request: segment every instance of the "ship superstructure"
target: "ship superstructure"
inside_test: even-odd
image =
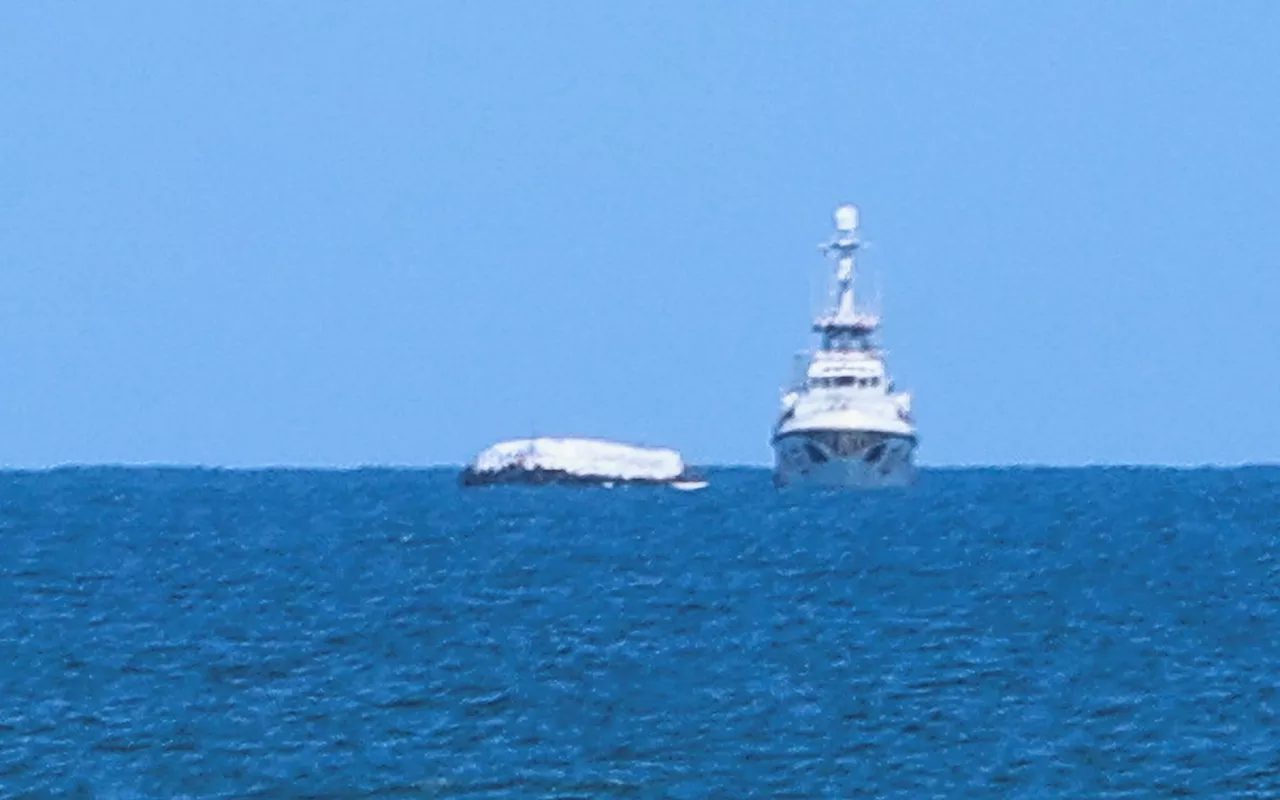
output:
[[[775,483],[780,486],[809,485],[862,488],[909,485],[915,478],[913,459],[917,438],[909,393],[896,392],[875,337],[880,325],[880,316],[859,309],[855,298],[856,256],[862,243],[859,237],[859,212],[855,205],[841,205],[834,214],[836,232],[822,249],[835,262],[834,303],[814,320],[813,329],[820,337],[818,349],[804,355],[802,372],[784,393],[780,415],[773,432],[772,443],[775,453]]]

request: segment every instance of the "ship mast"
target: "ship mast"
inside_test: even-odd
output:
[[[836,232],[832,240],[823,245],[824,252],[837,261],[837,285],[838,297],[836,319],[853,321],[855,313],[855,303],[854,286],[856,259],[856,253],[861,244],[858,235],[858,209],[852,205],[842,205],[834,213]]]
[[[832,238],[821,246],[826,255],[836,261],[836,303],[834,311],[815,319],[814,330],[823,334],[823,345],[826,349],[851,347],[878,328],[879,321],[874,315],[857,313],[855,300],[856,254],[862,244],[858,235],[859,217],[857,206],[846,204],[837,208],[834,214],[836,231]]]

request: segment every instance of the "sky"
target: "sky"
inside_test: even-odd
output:
[[[679,448],[692,463],[762,464],[793,354],[809,345],[814,281],[827,269],[819,250],[837,203],[861,205],[866,265],[881,281],[889,370],[914,394],[924,465],[1234,464],[1280,462],[1280,3],[1075,0],[983,2],[472,2],[142,3],[0,4],[0,464],[18,468],[93,463],[322,466],[458,464],[499,438],[580,434]]]

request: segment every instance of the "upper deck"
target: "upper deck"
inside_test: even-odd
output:
[[[881,323],[880,317],[873,314],[861,312],[838,312],[818,316],[813,322],[813,331],[827,335],[843,333],[858,336],[865,336],[874,333],[879,327]]]

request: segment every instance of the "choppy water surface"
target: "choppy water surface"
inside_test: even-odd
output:
[[[1265,796],[1280,795],[1280,469],[930,471],[913,491],[868,494],[776,494],[763,471],[720,471],[709,490],[457,489],[452,471],[216,472],[188,470],[81,470],[0,474],[0,795],[39,797],[807,798]]]

